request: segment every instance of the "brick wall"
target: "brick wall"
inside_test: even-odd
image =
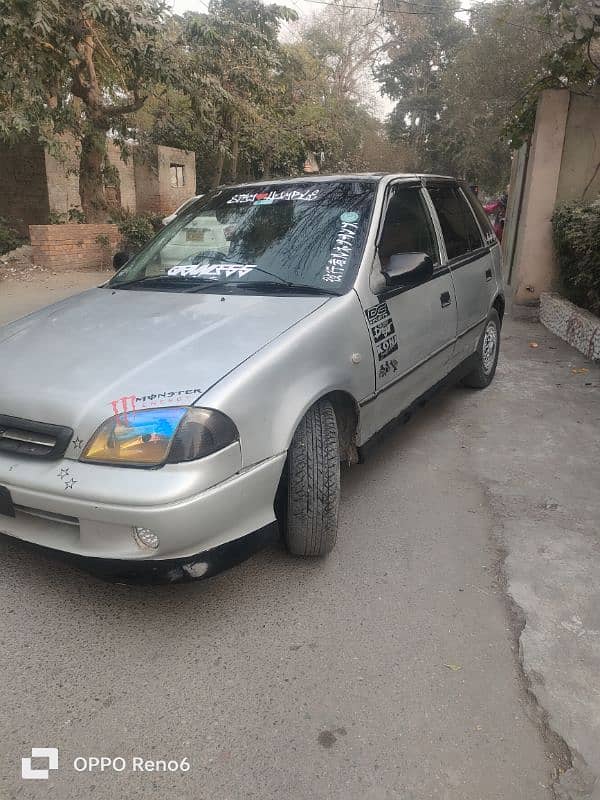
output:
[[[14,146],[0,145],[0,216],[6,218],[21,234],[27,235],[29,224],[43,224],[48,222],[49,204],[44,153],[43,147],[35,142],[24,141]]]
[[[96,269],[110,266],[113,254],[119,249],[120,237],[117,226],[110,224],[73,224],[56,225],[30,225],[29,230],[32,247],[32,258],[34,263],[54,270],[64,270],[85,268]],[[109,247],[105,246],[96,241],[99,236],[108,237]]]
[[[160,213],[169,214],[182,204],[186,200],[196,194],[196,179],[195,156],[193,152],[158,145],[158,177],[160,200]],[[179,187],[172,187],[171,182],[171,167],[174,163],[183,167],[184,185]]]

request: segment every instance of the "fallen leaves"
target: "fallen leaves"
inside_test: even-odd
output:
[[[460,665],[448,663],[449,664],[443,664],[443,666],[455,672],[462,670],[462,666]]]

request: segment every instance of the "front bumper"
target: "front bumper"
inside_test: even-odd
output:
[[[187,582],[208,578],[245,560],[269,543],[275,540],[277,533],[276,522],[244,536],[193,556],[174,559],[148,559],[144,560],[100,558],[83,556],[25,542],[24,546],[34,553],[40,553],[52,559],[57,559],[73,565],[105,581],[141,585]],[[0,538],[11,539],[0,534]]]
[[[231,473],[237,466],[238,455],[224,451],[192,465],[175,465],[157,470],[140,470],[84,464],[70,460],[42,464],[33,460],[15,464],[5,457],[0,458],[0,484],[9,489],[15,508],[15,517],[0,515],[0,532],[29,543],[94,563],[104,560],[120,562],[151,562],[194,563],[198,556],[272,525],[275,521],[274,498],[285,460],[285,454],[280,454],[244,470]],[[140,549],[133,536],[133,526],[150,529],[158,535],[160,542],[157,550]],[[58,476],[66,468],[76,481],[71,488],[65,488],[65,479]]]

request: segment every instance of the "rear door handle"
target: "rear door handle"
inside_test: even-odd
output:
[[[440,300],[442,308],[446,307],[451,305],[451,297],[450,292],[446,291],[440,295]]]
[[[490,281],[492,278],[492,271],[491,269],[487,269],[485,273],[485,275],[486,281]]]

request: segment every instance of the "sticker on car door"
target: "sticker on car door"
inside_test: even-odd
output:
[[[390,355],[398,349],[398,342],[392,318],[386,302],[382,302],[376,306],[366,309],[365,314],[373,342],[376,355],[379,362],[386,360]]]

